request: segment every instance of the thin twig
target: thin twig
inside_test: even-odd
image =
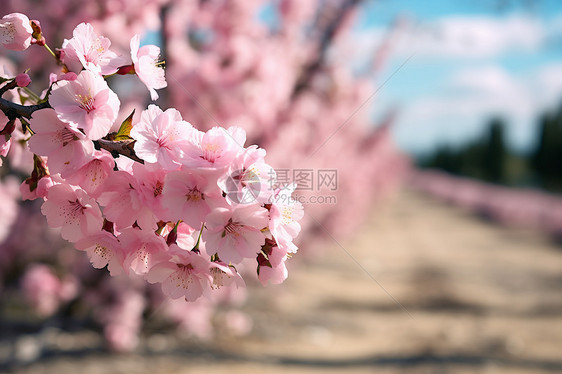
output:
[[[293,91],[292,96],[294,98],[300,95],[310,84],[313,78],[325,65],[327,52],[333,41],[338,30],[350,12],[364,0],[349,0],[342,3],[340,7],[334,13],[334,17],[328,24],[321,35],[321,38],[317,47],[317,58],[312,61],[305,67],[296,84]]]

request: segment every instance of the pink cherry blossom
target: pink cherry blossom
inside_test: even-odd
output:
[[[57,294],[60,287],[60,281],[48,266],[41,264],[34,264],[25,273],[22,280],[22,288],[27,300],[41,316],[49,316],[53,314],[59,306],[60,302]]]
[[[33,200],[39,198],[46,198],[49,188],[53,186],[61,181],[60,177],[55,177],[48,175],[38,179],[36,187],[32,192],[31,190],[31,186],[28,180],[24,181],[20,186],[20,191],[23,200]]]
[[[273,192],[273,187],[275,183],[275,172],[273,168],[264,161],[266,151],[256,146],[250,146],[233,161],[230,166],[228,172],[219,177],[218,184],[226,195],[228,202],[234,204],[246,204],[255,202],[266,203],[270,198]]]
[[[167,12],[165,47],[177,82],[167,82],[158,59],[159,47],[140,47],[138,35],[131,40],[119,27],[126,23],[130,30],[147,30],[147,26],[116,9],[114,2],[101,15],[86,7],[74,14],[86,22],[93,15],[102,32],[85,23],[79,24],[60,50],[54,43],[55,38],[46,34],[58,60],[75,72],[53,74],[40,96],[46,103],[20,90],[9,90],[13,102],[28,105],[53,106],[33,113],[30,132],[13,131],[12,150],[36,150],[34,177],[20,187],[25,198],[44,197],[43,210],[51,227],[60,227],[64,236],[85,253],[71,254],[77,258],[89,258],[94,268],[107,267],[112,276],[124,271],[134,286],[116,286],[120,280],[90,282],[87,286],[102,311],[107,339],[119,350],[133,347],[141,324],[146,297],[160,298],[145,288],[144,281],[157,282],[168,297],[198,301],[206,314],[219,303],[233,302],[240,293],[233,291],[244,284],[240,274],[257,262],[259,280],[263,283],[281,283],[287,276],[286,260],[298,249],[293,242],[300,229],[303,206],[282,200],[294,191],[274,191],[275,171],[265,160],[266,151],[255,146],[245,147],[247,133],[267,147],[270,158],[288,170],[298,165],[304,153],[314,149],[339,125],[357,98],[347,96],[352,80],[333,73],[328,65],[313,83],[297,94],[294,86],[306,64],[316,57],[308,52],[294,52],[299,49],[315,52],[316,48],[293,48],[287,30],[279,30],[275,44],[260,43],[267,35],[266,28],[245,23],[245,17],[258,8],[252,5],[223,5],[231,2],[192,2],[179,8],[202,19],[185,24],[176,12]],[[127,88],[128,73],[136,73],[155,100],[159,88],[175,83],[175,94],[165,97],[205,131],[195,129],[173,108],[164,110],[154,105],[139,111],[142,100]],[[328,159],[309,166],[316,168],[365,152],[364,132],[354,131],[355,136],[333,138]],[[115,83],[128,106],[138,109],[130,130],[131,142],[95,142],[119,126],[118,117],[129,114],[105,81]],[[36,73],[54,66],[29,53],[13,71],[20,72],[29,67]],[[117,66],[118,57],[110,49],[130,43],[132,64]],[[213,38],[197,38],[197,45],[186,43],[185,33],[197,32],[200,27]],[[208,315],[198,316],[189,317],[195,329],[204,330]],[[341,187],[341,191],[364,203],[364,194]],[[29,81],[23,73],[11,85],[25,86]],[[185,97],[185,90],[178,91],[180,84],[196,93],[196,97]],[[242,127],[211,128],[217,123],[233,123]],[[70,271],[82,273],[93,267],[86,264]],[[63,20],[64,6],[52,18]],[[33,48],[40,54],[49,56],[42,48]],[[52,22],[45,30],[58,30]],[[121,76],[103,77],[116,71]],[[345,206],[346,213],[357,208]],[[147,13],[139,9],[139,19]],[[324,206],[311,207],[323,212]],[[139,159],[131,155],[132,146]],[[108,288],[105,293],[93,288]],[[149,15],[158,24],[159,17]],[[60,31],[69,30],[61,23]],[[330,226],[342,226],[330,221]]]
[[[219,289],[226,286],[227,287],[235,284],[236,288],[244,286],[245,284],[242,278],[233,266],[228,265],[223,262],[211,262],[210,267],[210,273],[212,277],[212,283],[211,287],[214,289]]]
[[[299,234],[301,227],[298,221],[304,216],[304,212],[302,204],[291,196],[297,185],[293,184],[288,186],[278,189],[271,198],[272,202],[270,210],[270,216],[269,229],[279,246],[288,252],[293,253],[297,251],[297,247],[291,241]]]
[[[163,194],[162,196],[165,181],[166,171],[158,167],[158,165],[145,163],[146,164],[134,163],[132,166],[132,174],[138,182],[138,187],[141,199],[145,208],[151,211],[154,215],[160,219],[164,219],[165,215],[162,205],[163,199]]]
[[[58,117],[63,121],[67,122],[78,128],[83,129],[88,139],[95,140],[99,139],[107,134],[117,117],[119,109],[120,103],[116,94],[110,90],[106,82],[101,76],[86,70],[80,73],[74,81],[61,80],[54,84],[50,97],[50,103],[57,113]]]
[[[0,156],[2,156],[6,157],[8,154],[11,148],[12,138],[12,134],[14,134],[16,130],[10,134],[0,134]],[[6,127],[9,121],[8,117],[3,113],[5,112],[0,111],[0,127]],[[0,166],[2,166],[3,160],[4,159],[0,158]]]
[[[86,236],[95,234],[101,229],[103,222],[101,212],[95,200],[88,196],[82,189],[76,188],[66,184],[58,184],[50,188],[47,195],[47,199],[43,204],[41,208],[42,213],[47,217],[47,221],[50,227],[56,228],[60,227],[62,237],[68,241],[75,242]]]
[[[74,244],[77,249],[86,251],[93,267],[99,269],[103,268],[107,265],[108,269],[112,275],[117,275],[122,273],[123,269],[122,265],[124,258],[123,250],[119,241],[114,235],[106,231],[99,231],[98,233],[83,238]]]
[[[29,18],[21,13],[13,13],[4,16],[0,22],[0,44],[4,45],[4,47],[13,50],[22,51],[28,48],[31,44],[33,30],[31,27]]]
[[[11,143],[11,139],[10,135],[0,135],[0,156],[4,156],[5,157],[8,153],[10,149]],[[4,159],[0,158],[0,166],[2,166],[3,160]]]
[[[73,30],[73,37],[69,40],[65,40],[62,46],[63,51],[64,61],[73,71],[81,71],[82,67],[97,74],[108,75],[116,72],[119,66],[123,64],[125,60],[109,49],[111,42],[108,38],[96,34],[91,24],[87,23],[81,23]]]
[[[119,157],[115,159],[114,160],[118,170],[125,171],[130,174],[133,174],[133,165],[137,162],[127,157]]]
[[[76,294],[77,286],[70,279],[63,281],[57,277],[49,266],[41,264],[32,264],[26,271],[22,280],[22,286],[25,297],[28,301],[41,316],[50,316],[55,312],[62,301],[67,300]]]
[[[26,174],[31,174],[33,167],[33,155],[27,146],[23,146],[30,137],[30,133],[23,133],[18,125],[11,134],[11,145],[9,150],[8,157],[10,161],[10,167],[14,169],[22,172]]]
[[[226,208],[215,208],[206,218],[206,230],[203,235],[205,241],[207,254],[211,256],[217,253],[221,260],[227,263],[237,264],[244,258],[254,258],[265,242],[265,236],[260,230],[268,226],[268,217],[267,210],[256,204],[240,206],[232,209]]]
[[[50,171],[54,173],[60,173],[63,178],[73,174],[81,167],[92,159],[94,150],[92,142],[81,132],[67,123],[63,122],[58,119],[55,110],[46,109],[35,112],[33,118],[30,122],[35,133],[28,142],[30,150],[36,154],[48,157],[48,163]]]
[[[208,183],[207,179],[202,176],[181,170],[171,172],[166,175],[163,190],[163,208],[167,210],[167,219],[174,221],[183,220],[190,226],[197,229],[200,228],[202,223],[210,212],[215,200],[220,196],[218,186]]]
[[[146,162],[151,163],[158,163],[160,167],[169,170],[174,170],[180,167],[179,159],[182,157],[182,148],[185,146],[193,131],[191,124],[182,120],[181,115],[177,110],[170,108],[163,112],[157,105],[149,105],[148,109],[142,112],[140,121],[133,126],[130,134],[136,141],[134,147],[136,154]]]
[[[267,240],[265,245],[262,249],[262,253],[259,254],[257,258],[258,264],[258,278],[263,285],[267,285],[267,283],[278,284],[282,283],[288,277],[288,272],[285,263],[288,257],[287,251],[277,246],[275,242]]]
[[[20,235],[17,234],[16,226],[14,224],[16,220],[21,214],[20,204],[18,204],[17,187],[18,182],[14,177],[6,176],[0,184],[0,241],[4,244],[0,253],[0,262],[2,262],[4,270],[6,267],[6,258],[9,257],[10,248],[6,248],[6,243],[9,247],[11,246],[7,240],[16,233],[15,237],[19,240]]]
[[[197,238],[199,234],[199,231],[197,231],[192,228],[187,224],[181,221],[178,226],[176,244],[182,249],[187,250],[191,250],[195,246]]]
[[[159,62],[160,48],[154,45],[146,45],[139,48],[140,44],[140,40],[139,35],[135,35],[130,42],[131,56],[136,74],[149,90],[152,100],[157,100],[159,96],[156,91],[156,89],[166,88],[167,84],[165,78],[164,69],[158,65]]]
[[[162,306],[162,311],[165,316],[178,325],[178,330],[185,334],[193,335],[202,340],[207,340],[211,338],[213,334],[213,325],[211,321],[213,313],[213,309],[216,304],[211,298],[202,297],[188,304],[185,299],[167,300]]]
[[[275,284],[280,284],[284,282],[288,276],[288,271],[286,267],[284,261],[276,267],[266,266],[258,266],[258,278],[265,287],[268,283]]]
[[[243,129],[236,127],[230,127],[228,130],[220,127],[214,127],[205,133],[199,132],[195,132],[191,138],[189,146],[186,148],[184,157],[181,162],[188,167],[223,171],[244,149],[244,144],[246,139],[246,135]]]
[[[253,319],[247,313],[237,310],[230,310],[224,314],[224,320],[225,326],[231,335],[232,334],[238,337],[247,336],[251,332],[253,325]]]
[[[149,231],[132,228],[124,230],[118,238],[125,252],[125,258],[123,262],[123,267],[128,273],[131,269],[135,273],[141,275],[147,274],[151,268],[160,262],[167,262],[169,257],[167,253],[168,247],[164,238],[160,235],[156,235],[153,231]]]
[[[209,273],[210,264],[208,260],[196,252],[184,250],[173,244],[170,248],[170,253],[171,257],[170,261],[162,262],[154,266],[149,272],[147,276],[148,283],[161,283],[164,294],[173,299],[177,299],[183,297],[188,301],[193,301],[199,298],[205,291],[209,289],[212,281],[212,277]]]
[[[78,76],[76,73],[72,72],[66,72],[68,73],[63,73],[58,75],[53,73],[52,72],[49,76],[49,80],[50,84],[56,83],[56,82],[65,80],[67,81],[71,81],[75,80]]]
[[[99,318],[104,325],[104,335],[112,349],[121,352],[126,352],[130,351],[136,347],[139,341],[139,333],[141,328],[143,312],[147,304],[147,300],[143,294],[142,290],[131,287],[131,283],[121,282],[119,285],[114,282],[108,286],[118,289],[110,293],[110,302],[105,301],[102,305],[97,304],[98,310]]]
[[[286,267],[284,261],[275,267],[267,266],[259,266],[258,278],[265,287],[268,283],[275,284],[281,284],[288,276],[288,271]]]
[[[98,198],[102,191],[103,191],[104,183],[108,177],[112,174],[115,162],[110,153],[102,149],[103,150],[93,152],[91,160],[82,166],[77,172],[66,178],[67,182],[79,186],[87,192],[91,197]]]
[[[164,226],[160,235],[166,238],[168,245],[175,244],[182,249],[190,251],[194,249],[196,243],[199,236],[199,231],[195,230],[185,223],[180,221],[177,225],[175,236],[174,235],[175,240],[173,241],[170,240],[170,235],[175,227],[176,226],[173,222],[169,222]],[[202,245],[199,243],[199,247]]]
[[[126,228],[136,222],[143,228],[149,229],[153,229],[154,217],[143,205],[143,200],[137,180],[129,173],[122,171],[112,172],[111,177],[107,179],[103,186],[103,191],[98,198],[100,205],[104,206],[104,214],[107,219],[115,223],[117,229]]]

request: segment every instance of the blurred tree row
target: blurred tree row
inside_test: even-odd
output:
[[[536,145],[528,152],[524,154],[516,153],[508,147],[505,140],[505,122],[499,118],[495,118],[490,121],[485,134],[478,138],[461,146],[454,147],[447,145],[439,146],[435,151],[418,158],[418,166],[425,168],[438,168],[453,174],[483,180],[487,182],[512,186],[532,186],[542,188],[553,192],[562,193],[562,105],[555,110],[545,113],[538,119],[538,133]]]

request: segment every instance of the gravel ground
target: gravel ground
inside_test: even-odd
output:
[[[204,343],[160,335],[146,337],[139,352],[125,355],[110,354],[100,349],[101,339],[92,332],[80,331],[71,334],[45,328],[40,338],[46,341],[57,341],[57,348],[42,354],[41,359],[19,365],[0,365],[10,373],[81,373],[201,373],[222,370],[235,373],[562,373],[562,248],[536,232],[499,227],[424,196],[407,191],[400,194],[389,204],[376,210],[357,236],[351,240],[330,244],[320,254],[291,265],[289,279],[281,286],[251,290],[249,302],[244,309],[254,320],[254,328],[247,337],[221,336],[211,342]],[[0,358],[18,354],[22,362],[36,354],[38,337],[21,335],[8,347],[0,346]]]

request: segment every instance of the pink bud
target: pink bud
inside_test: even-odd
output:
[[[136,74],[135,70],[134,65],[125,65],[127,66],[122,66],[117,70],[116,74],[120,75],[135,74]]]
[[[40,21],[36,20],[30,20],[30,24],[32,28],[34,33],[38,33],[39,34],[42,32],[41,27]]]
[[[39,21],[37,20],[30,20],[30,25],[33,31],[32,34],[33,40],[31,42],[40,46],[44,46],[46,42],[44,37],[42,34],[41,26]]]
[[[26,87],[31,83],[31,79],[28,74],[24,73],[20,73],[22,74],[18,74],[15,79],[18,86],[19,87]]]

